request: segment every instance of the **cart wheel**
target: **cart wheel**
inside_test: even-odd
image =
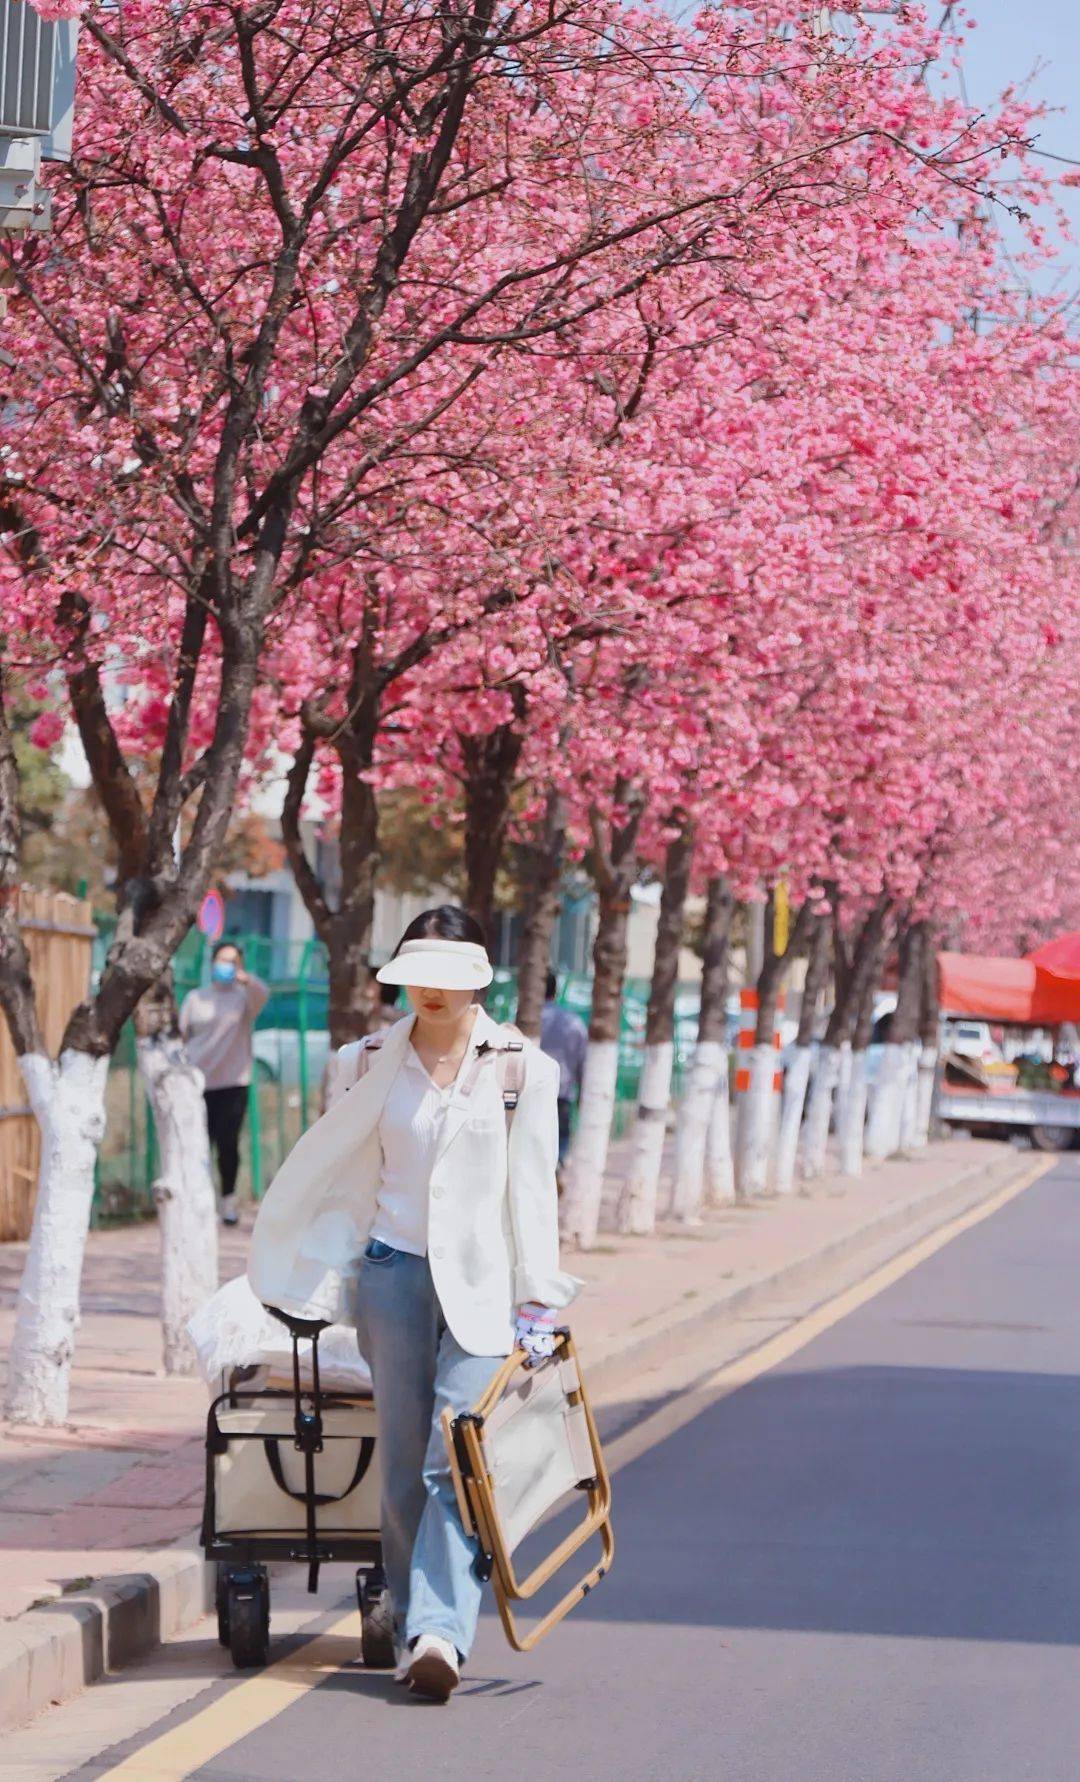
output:
[[[361,1644],[363,1661],[367,1668],[384,1670],[395,1668],[396,1661],[392,1602],[382,1569],[376,1566],[367,1572],[358,1569],[356,1577],[358,1601],[362,1622]]]
[[[215,1601],[219,1643],[227,1649],[230,1643],[229,1620],[229,1567],[226,1562],[218,1561],[216,1567]]]
[[[268,1655],[269,1631],[269,1581],[265,1569],[260,1566],[239,1568],[230,1573],[228,1583],[227,1610],[230,1650],[235,1667],[239,1669],[256,1667],[265,1663]]]
[[[1072,1146],[1075,1138],[1075,1129],[1070,1127],[1044,1124],[1036,1124],[1030,1129],[1033,1146],[1039,1151],[1050,1152],[1059,1152],[1067,1150]]]

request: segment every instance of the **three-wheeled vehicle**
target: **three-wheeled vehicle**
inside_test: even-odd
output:
[[[1050,969],[1037,953],[1025,959],[998,958],[943,952],[938,955],[940,1007],[946,1021],[935,1095],[934,1113],[944,1124],[963,1127],[977,1134],[1026,1135],[1037,1150],[1066,1150],[1080,1140],[1080,1092],[1075,1061],[1064,1038],[1080,1024],[1080,976]],[[977,1043],[980,1030],[985,1032],[985,1044],[950,1043],[950,1036],[970,1029]]]

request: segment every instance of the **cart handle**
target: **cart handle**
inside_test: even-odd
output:
[[[332,1320],[318,1319],[301,1319],[270,1304],[265,1304],[264,1309],[285,1326],[295,1338],[315,1338],[331,1325]]]

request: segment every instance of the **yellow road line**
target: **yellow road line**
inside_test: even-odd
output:
[[[349,1642],[351,1657],[359,1652],[362,1622],[354,1609],[291,1654],[228,1690],[209,1705],[103,1774],[99,1782],[125,1777],[128,1782],[181,1782],[290,1706],[299,1697],[342,1668],[342,1642]],[[889,1260],[860,1283],[844,1291],[746,1355],[726,1364],[697,1386],[677,1396],[611,1444],[605,1455],[613,1472],[693,1420],[702,1410],[741,1389],[785,1360],[922,1263],[968,1229],[984,1221],[1046,1173],[1060,1159],[1043,1157],[1021,1178]]]
[[[184,1721],[104,1773],[103,1782],[113,1778],[127,1778],[129,1782],[179,1782],[261,1727],[328,1676],[339,1672],[346,1659],[360,1654],[361,1617],[355,1608],[298,1649],[224,1693],[188,1720]]]

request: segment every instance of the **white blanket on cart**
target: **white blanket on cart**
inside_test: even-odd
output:
[[[245,1274],[225,1284],[188,1320],[187,1331],[194,1346],[203,1379],[216,1391],[221,1389],[221,1380],[235,1368],[255,1366],[266,1369],[270,1379],[292,1385],[292,1337],[286,1326],[270,1314],[256,1297]],[[371,1392],[371,1374],[357,1347],[355,1330],[332,1324],[318,1338],[320,1385],[329,1391]],[[302,1380],[311,1383],[311,1340],[302,1339],[299,1346]]]

